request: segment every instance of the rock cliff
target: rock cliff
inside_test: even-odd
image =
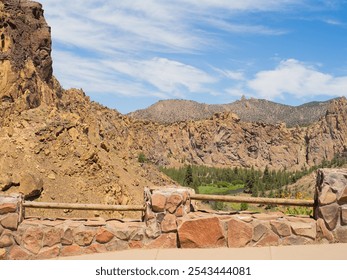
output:
[[[43,16],[43,10],[41,4],[30,1],[7,0],[0,2],[0,83],[1,116],[2,117],[14,112],[37,107],[42,104],[52,104],[60,96],[61,92],[58,82],[53,78],[52,73],[51,44],[50,29]]]
[[[237,166],[263,168],[267,165],[273,169],[285,168],[295,170],[319,164],[324,160],[331,160],[334,156],[344,153],[346,149],[347,123],[347,101],[344,97],[330,102],[325,114],[320,120],[307,127],[300,127],[288,128],[285,123],[275,124],[267,124],[263,122],[244,122],[236,115],[232,113],[217,113],[209,119],[204,120],[183,122],[172,124],[162,124],[148,123],[145,127],[139,122],[134,124],[137,129],[137,142],[125,141],[126,144],[132,143],[128,149],[142,149],[149,159],[158,164],[176,166],[189,163],[223,167],[228,166]]]
[[[172,182],[149,164],[138,164],[136,157],[130,158],[122,149],[123,147],[112,139],[115,132],[130,126],[130,122],[116,111],[108,109],[90,101],[81,90],[63,90],[52,74],[51,44],[50,29],[44,18],[41,4],[30,1],[5,0],[0,2],[0,78],[0,191],[7,193],[12,192],[23,192],[27,200],[38,198],[44,201],[119,204],[141,204],[143,199],[143,187]],[[77,216],[82,215],[99,215],[99,213],[84,213],[76,211],[72,213],[67,212],[63,215]],[[38,211],[30,210],[27,215],[35,215]],[[47,210],[46,215],[53,214]]]

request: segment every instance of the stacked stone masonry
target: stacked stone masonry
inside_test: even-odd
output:
[[[328,233],[329,241],[337,240],[340,242],[347,242],[347,170],[335,169],[321,169],[323,170],[318,170],[317,175],[316,193],[315,195],[317,204],[315,210],[315,216],[322,232]]]
[[[146,210],[141,221],[104,220],[100,218],[92,220],[81,219],[75,220],[37,218],[24,219],[23,199],[21,195],[16,195],[0,197],[0,259],[45,259],[84,254],[131,249],[176,248],[200,248],[225,247],[302,245],[317,243],[347,242],[347,170],[339,170],[323,169],[318,171],[317,178],[315,217],[299,216],[290,216],[279,213],[210,213],[197,211],[190,198],[191,190],[182,188],[170,188],[153,190],[145,189],[145,196]]]

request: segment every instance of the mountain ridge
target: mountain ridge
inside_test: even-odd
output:
[[[208,119],[215,113],[230,112],[234,113],[239,116],[242,121],[249,122],[262,122],[272,124],[284,122],[289,128],[297,125],[302,126],[306,126],[320,119],[325,113],[329,105],[334,99],[323,101],[314,101],[296,106],[292,106],[261,99],[249,98],[251,99],[242,98],[231,103],[223,104],[210,104],[200,103],[195,101],[178,99],[164,100],[159,101],[145,109],[137,110],[126,115],[133,118],[152,121],[160,123],[169,124],[184,121]]]

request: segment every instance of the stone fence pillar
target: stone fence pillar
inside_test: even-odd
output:
[[[19,225],[23,221],[24,215],[23,201],[23,196],[19,194],[15,194],[17,195],[0,196],[0,260],[6,258],[7,252],[11,246],[15,243],[14,238],[15,233]]]
[[[147,226],[146,233],[149,238],[155,238],[162,234],[173,233],[177,234],[177,218],[187,215],[191,210],[191,204],[190,193],[194,190],[186,188],[165,188],[153,190],[146,188],[145,191],[145,195],[146,211],[144,217]]]
[[[347,243],[347,169],[321,169],[317,171],[317,181],[315,193],[315,198],[316,204],[314,213],[317,220],[318,237],[327,239],[330,242],[340,242]]]

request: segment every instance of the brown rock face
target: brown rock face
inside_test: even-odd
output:
[[[191,164],[215,166],[237,166],[263,168],[267,165],[271,168],[276,169],[284,168],[297,170],[307,166],[317,165],[325,159],[330,161],[337,154],[343,153],[346,145],[345,140],[347,136],[347,102],[344,97],[331,102],[326,112],[319,121],[313,123],[307,127],[288,128],[285,124],[270,124],[258,122],[243,122],[232,113],[218,113],[208,119],[175,123],[168,125],[150,123],[134,122],[138,132],[136,143],[140,145],[143,151],[150,160],[159,164],[177,166],[184,164]],[[134,140],[129,139],[125,142],[134,144]],[[128,147],[130,150],[136,145],[132,145]]]
[[[197,248],[220,247],[225,246],[226,241],[218,218],[198,218],[200,219],[185,221],[179,226],[178,231],[179,240],[181,248]]]
[[[43,16],[43,10],[41,4],[30,1],[5,0],[0,3],[0,77],[0,100],[1,108],[7,111],[10,107],[21,110],[27,108],[33,108],[37,107],[42,103],[48,104],[53,102],[57,96],[53,93],[54,81],[52,74],[51,44],[50,29]]]

